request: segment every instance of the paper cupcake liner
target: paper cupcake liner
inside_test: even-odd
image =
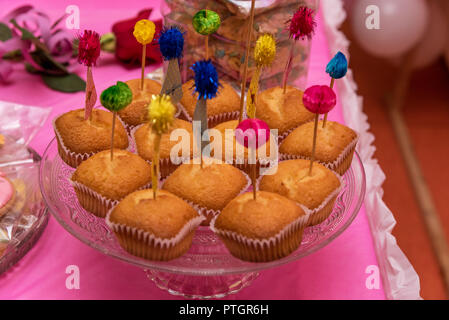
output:
[[[333,162],[328,162],[320,161],[316,159],[317,162],[323,165],[329,169],[339,174],[339,175],[343,175],[349,168],[352,162],[353,155],[359,138],[359,134],[357,133],[356,137],[348,144]],[[294,155],[290,154],[280,153],[279,157],[280,161],[301,159],[306,160],[310,160],[310,157],[299,155]]]
[[[199,214],[205,218],[201,224],[201,226],[208,226],[210,225],[210,221],[215,217],[221,212],[221,208],[220,210],[211,209],[205,206],[202,206],[197,203],[194,202],[178,195],[176,195],[192,206]],[[251,185],[251,180],[249,176],[243,172],[242,172],[246,178],[247,182],[245,185],[236,196],[236,197],[246,192],[246,191]],[[165,182],[166,178],[164,181]]]
[[[310,216],[308,223],[308,226],[312,226],[317,225],[325,221],[329,216],[332,212],[334,207],[335,201],[343,188],[345,187],[345,183],[341,175],[333,171],[341,185],[328,195],[318,207],[311,209],[304,205],[297,202],[297,204],[307,212]],[[256,186],[257,190],[260,190],[259,186],[263,176],[260,176],[256,182]]]
[[[238,120],[240,112],[238,111],[232,111],[234,112],[229,112],[223,113],[208,117],[208,128],[212,128],[221,123],[233,120]],[[182,104],[179,104],[180,106],[183,117],[186,121],[193,122],[193,119],[186,110]]]
[[[57,119],[63,115],[62,113],[61,115],[53,119],[53,122],[52,122],[57,142],[58,148],[58,153],[62,160],[68,165],[73,168],[77,168],[81,163],[89,158],[99,152],[82,153],[78,153],[70,151],[68,147],[66,147],[60,134],[58,129],[56,127],[55,123]],[[132,151],[132,147],[129,137],[128,139],[128,148],[125,150]],[[125,124],[117,114],[117,118],[124,127],[126,128]]]
[[[148,260],[165,261],[174,259],[184,254],[190,247],[196,228],[200,225],[204,218],[201,216],[196,217],[188,221],[174,237],[168,239],[160,238],[151,233],[138,228],[128,226],[124,224],[115,223],[110,221],[111,214],[115,206],[108,210],[105,222],[117,237],[122,248],[131,254]]]
[[[116,200],[110,199],[102,195],[83,184],[72,180],[73,173],[69,179],[69,183],[71,184],[75,191],[79,202],[82,207],[87,211],[91,213],[100,218],[104,218],[109,210],[116,205],[117,205],[120,200]],[[151,188],[152,184],[151,182],[147,184],[135,190],[135,191],[144,189]]]
[[[215,227],[215,223],[218,216],[211,220],[210,227],[214,233],[218,235],[232,255],[242,260],[253,262],[266,262],[276,260],[284,257],[295,251],[301,245],[303,231],[308,225],[310,214],[304,209],[306,214],[298,218],[286,226],[277,234],[267,239],[253,239],[233,231],[219,229]]]

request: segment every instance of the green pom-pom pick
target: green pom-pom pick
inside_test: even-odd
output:
[[[192,21],[195,31],[202,35],[206,36],[216,32],[221,24],[221,20],[219,15],[215,12],[210,10],[199,10],[194,16]]]
[[[110,87],[103,91],[100,97],[101,104],[107,109],[113,112],[117,112],[121,110],[127,106],[132,102],[132,92],[126,83],[118,81],[117,84]]]

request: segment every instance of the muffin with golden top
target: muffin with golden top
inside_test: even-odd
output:
[[[232,255],[242,260],[254,262],[266,262],[280,259],[290,254],[298,248],[301,243],[303,231],[307,224],[309,216],[302,208],[293,201],[275,193],[258,191],[255,200],[252,192],[242,194],[231,201],[211,223],[211,227],[224,243]]]
[[[216,97],[207,101],[208,128],[210,128],[215,126],[220,123],[234,119],[238,119],[240,107],[240,97],[230,84],[222,81],[217,93]],[[192,121],[197,102],[198,93],[194,92],[194,80],[192,79],[182,85],[183,92],[183,96],[180,102],[182,106],[182,112],[186,120]]]
[[[117,237],[121,246],[128,252],[133,255],[150,260],[165,261],[174,259],[184,254],[190,247],[196,229],[203,219],[190,205],[172,193],[163,190],[159,190],[155,200],[153,194],[153,190],[148,189],[133,192],[128,195],[115,206],[108,214],[106,218],[106,222],[113,231]]]
[[[309,224],[314,225],[319,224],[325,220],[331,213],[338,195],[342,186],[342,181],[338,175],[324,166],[318,163],[313,163],[312,174],[309,176],[310,161],[300,159],[296,160],[281,161],[278,165],[277,170],[273,175],[267,174],[262,177],[259,184],[259,190],[277,193],[290,199],[306,207],[311,213]]]
[[[211,154],[215,158],[231,164],[242,170],[246,173],[250,174],[250,166],[249,164],[248,149],[236,142],[235,135],[235,130],[238,125],[238,120],[233,120],[224,122],[214,127],[220,134],[221,140],[215,140],[213,133],[210,133],[211,140],[213,149]],[[259,174],[261,167],[266,168],[271,164],[269,163],[278,163],[278,150],[275,136],[270,135],[270,139],[264,144],[257,149],[256,156],[256,163],[257,173]]]
[[[181,163],[193,157],[193,135],[192,124],[184,120],[178,119],[175,118],[169,128],[168,131],[161,136],[159,162],[160,160],[160,170],[161,178],[164,178],[171,174]],[[149,162],[151,162],[153,158],[154,144],[154,136],[151,122],[134,129],[131,135],[136,147],[136,151],[141,157]],[[179,163],[173,163],[170,158],[170,153],[175,146],[179,146],[178,153]],[[175,140],[171,141],[170,137],[173,131],[181,128],[180,134]]]
[[[151,167],[147,162],[137,155],[125,150],[114,149],[112,160],[110,150],[103,151],[96,154],[80,164],[71,177],[71,181],[81,206],[88,211],[99,217],[105,217],[108,210],[120,200],[132,192],[151,185]]]
[[[163,185],[163,189],[172,193],[189,202],[200,214],[206,218],[202,225],[208,225],[211,219],[215,216],[235,197],[246,190],[249,185],[249,180],[243,172],[233,166],[216,159],[204,158],[202,167],[198,161],[192,161],[183,164],[174,171],[166,180]]]
[[[327,167],[341,175],[343,175],[350,167],[358,139],[358,134],[351,129],[337,122],[328,121],[323,129],[323,122],[319,120],[316,146],[315,159]],[[280,146],[279,150],[283,159],[310,159],[312,151],[314,128],[314,123],[312,122],[300,126],[287,136]]]
[[[140,87],[141,83],[141,78],[131,80],[124,82],[128,85],[132,92],[133,96],[132,102],[125,108],[119,111],[118,114],[126,125],[129,132],[135,127],[148,121],[147,116],[147,109],[148,105],[151,101],[153,95],[159,94],[161,90],[161,84],[153,80],[149,79],[144,79],[144,88],[142,91]]]
[[[302,100],[303,92],[300,90],[291,86],[287,86],[285,94],[283,92],[283,88],[277,86],[268,89],[260,93],[257,98],[256,118],[260,119],[266,122],[271,129],[278,129],[278,135],[280,140],[284,139],[287,134],[299,126],[314,119],[314,114],[308,111],[303,105]]]
[[[96,153],[111,148],[111,138],[113,114],[108,111],[97,109],[92,109],[91,117],[85,120],[85,109],[78,109],[70,111],[59,116],[53,121],[53,125],[58,145],[58,152],[62,160],[71,167],[76,168],[80,163]],[[114,148],[123,149],[127,149],[129,145],[128,136],[123,124],[117,120],[114,130]]]

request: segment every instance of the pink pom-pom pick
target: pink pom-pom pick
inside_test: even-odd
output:
[[[306,37],[310,40],[312,37],[315,29],[316,23],[314,19],[314,10],[304,6],[301,6],[294,14],[292,18],[287,22],[290,22],[289,28],[290,38],[295,39],[293,40],[303,39]]]
[[[78,62],[85,65],[89,67],[96,64],[96,62],[100,54],[101,48],[100,41],[100,37],[98,33],[92,30],[84,30],[83,34],[79,35],[78,58]]]
[[[325,114],[332,110],[336,103],[336,96],[333,90],[329,86],[325,85],[316,85],[311,87],[310,87],[304,92],[303,97],[303,103],[307,110],[313,113],[318,114]]]
[[[268,125],[263,121],[259,119],[255,118],[251,118],[242,121],[237,127],[235,133],[236,141],[247,148],[255,148],[257,149],[265,144],[269,140],[270,134],[270,129]]]

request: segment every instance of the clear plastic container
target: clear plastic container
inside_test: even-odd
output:
[[[192,17],[198,11],[205,8],[215,11],[220,15],[222,23],[217,32],[209,37],[209,54],[220,75],[220,79],[227,81],[239,88],[244,67],[245,53],[245,42],[249,20],[251,0],[241,1],[234,0],[218,1],[194,0],[166,0],[163,4],[161,9],[164,19],[164,26],[178,25],[186,32],[185,37],[184,55],[180,64],[183,83],[194,75],[190,69],[194,62],[205,58],[205,37],[195,32],[192,26]],[[261,77],[260,86],[262,90],[266,88],[282,84],[282,78],[292,43],[287,30],[287,22],[300,5],[305,5],[315,10],[319,9],[319,0],[256,0],[254,26],[252,37],[252,46],[259,35],[269,33],[275,36],[277,44],[277,53],[275,61],[271,67],[263,70]],[[300,89],[304,89],[307,76],[310,50],[310,40],[297,40],[294,50],[293,66],[287,83],[293,84]],[[248,73],[248,84],[255,69],[251,50]]]

